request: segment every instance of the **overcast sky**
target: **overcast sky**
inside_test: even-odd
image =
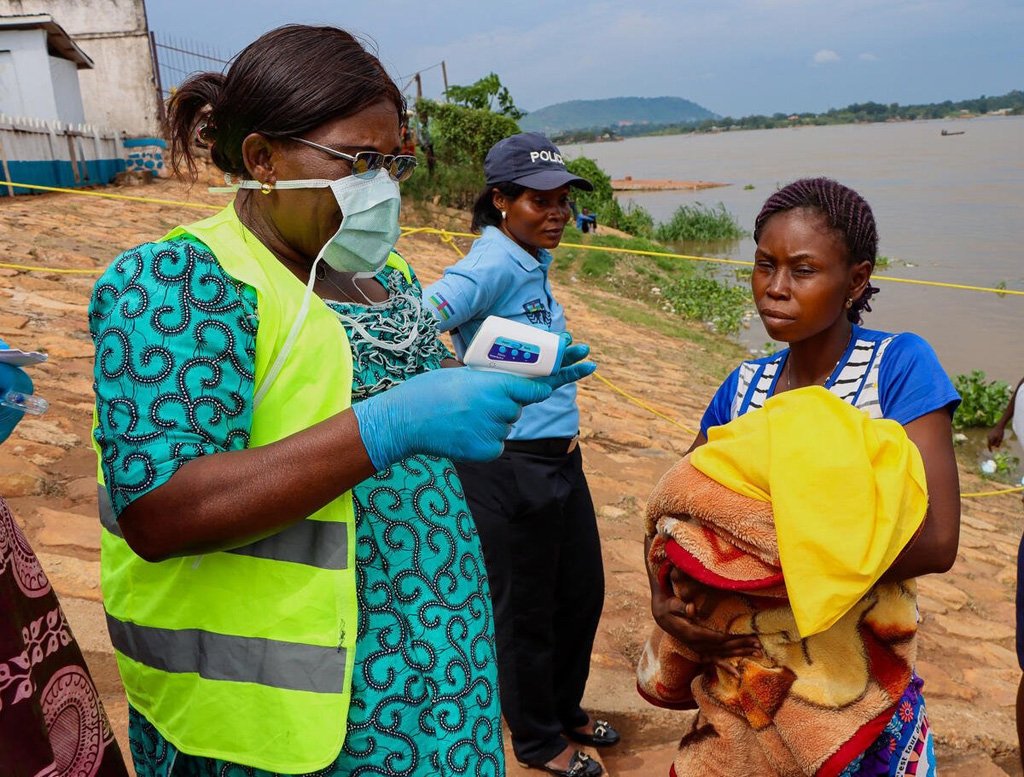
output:
[[[149,24],[159,37],[200,43],[229,57],[267,30],[288,22],[335,24],[373,40],[386,67],[402,87],[413,73],[422,69],[425,94],[438,97],[442,89],[441,70],[433,65],[446,60],[450,84],[467,84],[492,71],[497,72],[521,108],[532,110],[565,100],[627,96],[676,96],[690,99],[721,115],[828,110],[861,101],[920,103],[1000,94],[1024,87],[1024,1],[1011,0],[636,0],[632,2],[578,2],[425,0],[417,3],[392,0],[246,0],[245,4],[218,0],[146,0]]]

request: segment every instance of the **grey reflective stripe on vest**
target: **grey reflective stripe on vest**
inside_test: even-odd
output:
[[[273,560],[293,562],[330,570],[341,570],[347,568],[348,542],[348,524],[311,520],[302,520],[275,534],[250,544],[227,551],[231,553]]]
[[[227,551],[231,553],[265,559],[298,563],[329,570],[347,569],[348,539],[348,524],[343,523],[308,520],[302,520],[275,534],[256,542]],[[98,502],[101,525],[117,537],[123,537],[108,492],[104,486],[98,486]]]
[[[103,528],[118,537],[123,537],[112,504],[108,491],[103,485],[98,485],[98,506],[100,521]]]
[[[107,613],[107,624],[113,646],[122,654],[149,667],[171,673],[196,673],[205,679],[256,683],[265,686],[291,690],[341,694],[343,687],[347,651],[341,647],[323,647],[258,638],[234,636],[194,629],[170,629],[142,626],[118,620]]]

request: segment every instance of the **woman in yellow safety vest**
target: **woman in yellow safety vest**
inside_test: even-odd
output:
[[[495,458],[520,408],[593,371],[584,347],[570,347],[559,374],[539,380],[468,370],[439,370],[446,357],[410,266],[392,250],[398,236],[399,182],[412,174],[416,159],[399,154],[404,99],[375,56],[340,28],[289,25],[266,34],[239,54],[226,74],[196,74],[182,85],[168,107],[173,157],[196,173],[196,133],[239,191],[222,212],[120,254],[94,288],[89,314],[96,351],[95,442],[103,533],[102,578],[108,625],[130,705],[130,746],[138,775],[253,773],[340,775],[504,774],[491,608],[480,548],[452,461]]]

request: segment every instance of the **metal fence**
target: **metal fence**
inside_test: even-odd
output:
[[[192,73],[209,71],[222,72],[230,61],[230,57],[209,44],[162,34],[153,31],[151,35],[151,47],[162,100],[166,100],[181,83]]]

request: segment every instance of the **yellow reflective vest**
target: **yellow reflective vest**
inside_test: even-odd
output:
[[[347,492],[306,518],[269,537],[231,550],[146,563],[122,538],[99,467],[102,532],[101,580],[108,627],[128,699],[181,753],[222,759],[275,772],[300,773],[318,770],[334,761],[344,743],[357,631],[357,607],[354,564],[355,530],[351,494]],[[258,304],[254,407],[249,447],[266,445],[307,428],[351,406],[352,352],[338,317],[315,295],[309,295],[307,318],[295,334],[291,333],[303,303],[305,287],[240,223],[231,204],[213,217],[171,231],[164,240],[191,234],[207,245],[228,275],[256,289]],[[388,261],[409,277],[408,265],[395,253]]]

